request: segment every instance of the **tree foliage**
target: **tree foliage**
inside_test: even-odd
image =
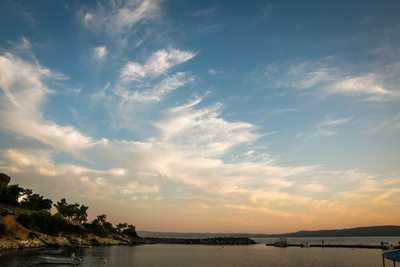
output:
[[[86,222],[87,220],[87,213],[88,207],[83,205],[79,205],[78,203],[70,204],[68,204],[65,198],[63,198],[54,205],[57,210],[62,217],[70,221],[73,220],[79,222]]]
[[[0,173],[0,197],[1,195],[4,187],[5,188],[7,186],[11,179],[9,176],[3,173]]]
[[[33,194],[31,189],[26,189],[24,193],[26,197],[22,200],[21,205],[22,208],[24,208],[36,211],[43,210],[50,210],[52,206],[52,200],[48,199],[46,199],[42,196],[38,194]]]
[[[0,173],[0,202],[7,205],[20,207],[36,211],[31,214],[21,214],[16,218],[18,222],[28,229],[55,236],[62,232],[69,234],[80,234],[92,233],[100,237],[105,237],[125,234],[126,235],[137,238],[138,236],[133,225],[126,223],[120,223],[114,228],[110,222],[107,222],[107,214],[98,215],[91,223],[86,223],[88,216],[87,211],[89,207],[75,203],[70,205],[64,197],[54,205],[58,212],[52,216],[50,210],[53,204],[52,200],[46,198],[38,194],[34,194],[31,189],[25,189],[17,185],[8,185],[11,179],[7,174]],[[0,236],[5,231],[0,224]],[[83,225],[71,224],[70,221],[75,221]]]
[[[0,196],[0,202],[11,206],[19,206],[20,203],[19,202],[20,197],[22,197],[25,192],[25,189],[21,188],[18,184],[14,185],[8,185],[3,188],[3,191],[1,195]]]

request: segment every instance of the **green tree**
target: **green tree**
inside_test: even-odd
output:
[[[77,211],[77,212],[76,216],[74,220],[80,222],[80,223],[85,222],[87,221],[87,217],[88,217],[87,211],[89,207],[82,205],[81,205]]]
[[[53,202],[49,199],[45,199],[44,196],[42,196],[38,194],[32,194],[32,190],[30,189],[26,189],[24,195],[26,196],[22,202],[21,203],[21,207],[28,209],[37,211],[42,210],[50,210]]]
[[[8,205],[15,206],[19,206],[19,199],[24,195],[25,189],[21,188],[18,184],[14,185],[5,186],[5,188],[3,188],[3,192],[0,196],[0,202],[5,204]]]
[[[70,204],[69,205],[64,197],[61,201],[54,205],[58,211],[59,214],[64,218],[69,220],[70,221],[72,220],[80,222],[86,222],[87,220],[87,213],[88,207],[83,205],[79,205],[78,203]]]
[[[98,214],[97,219],[101,225],[105,225],[103,224],[107,221],[106,220],[107,215],[105,214],[101,214],[103,215],[99,215]]]
[[[135,238],[139,237],[136,232],[135,228],[136,227],[132,225],[128,225],[127,229],[123,230],[123,233]]]
[[[100,237],[107,237],[109,233],[109,232],[98,219],[94,219],[96,220],[93,220],[91,226],[91,230],[92,230],[94,235],[96,235]]]
[[[128,227],[128,224],[126,223],[119,223],[116,227],[117,232],[121,233],[122,231]]]
[[[57,210],[60,215],[64,218],[67,218],[68,214],[68,206],[69,204],[67,203],[65,198],[64,198],[60,200],[62,201],[57,201],[57,204],[54,204],[54,206]]]
[[[11,178],[7,175],[3,173],[0,173],[0,196],[1,196],[3,189],[7,187],[9,182],[10,182]]]

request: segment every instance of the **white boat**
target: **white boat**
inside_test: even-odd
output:
[[[75,253],[74,253],[69,257],[54,256],[46,255],[39,255],[38,258],[39,263],[52,264],[78,264],[81,260],[80,258],[75,256]]]
[[[306,243],[302,242],[300,246],[300,247],[305,248],[310,248],[311,246],[308,242],[304,242]]]
[[[61,255],[63,252],[63,250],[59,249],[57,250],[39,250],[38,253],[40,255]]]
[[[381,248],[385,250],[392,250],[394,249],[394,245],[390,244],[387,242],[385,242],[381,241]]]
[[[287,240],[285,240],[287,239],[282,237],[279,239],[280,240],[276,242],[275,241],[274,246],[279,247],[287,247],[289,244]]]

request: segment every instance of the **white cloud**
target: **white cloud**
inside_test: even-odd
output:
[[[116,187],[113,183],[113,177],[116,175],[114,170],[107,171],[103,171],[86,168],[78,165],[66,164],[57,164],[54,162],[52,152],[47,150],[24,150],[10,149],[0,151],[0,156],[6,161],[8,166],[0,166],[0,171],[8,173],[24,173],[24,183],[31,184],[40,185],[41,189],[46,189],[52,191],[62,189],[66,193],[76,193],[78,189],[90,195],[103,194],[111,194],[115,193]],[[79,183],[79,188],[75,187]]]
[[[172,67],[176,65],[184,62],[194,57],[196,55],[190,52],[182,51],[175,49],[169,48],[164,50],[160,50],[152,54],[146,62],[146,63],[142,65],[138,63],[134,62],[128,62],[124,67],[121,72],[121,79],[123,82],[136,81],[140,81],[141,78],[148,77],[156,77],[163,74],[167,71]]]
[[[211,69],[207,71],[209,74],[214,75],[221,74],[225,72],[222,70],[217,70]]]
[[[391,85],[393,79],[398,80],[398,78],[393,75],[394,71],[380,70],[366,74],[356,74],[350,75],[342,70],[333,66],[333,58],[329,57],[323,60],[314,62],[308,61],[290,65],[286,64],[278,65],[275,63],[269,64],[265,70],[253,72],[250,77],[253,81],[264,82],[270,87],[277,88],[293,88],[303,91],[307,90],[316,92],[324,96],[337,94],[357,97],[362,100],[371,101],[386,101],[400,99],[400,94],[397,89]],[[392,90],[387,89],[386,87],[392,87]]]
[[[332,136],[337,134],[337,131],[333,129],[336,128],[353,120],[352,116],[348,118],[334,119],[329,119],[325,120],[318,124],[317,129],[312,135],[313,137],[324,136]]]
[[[174,108],[170,112],[164,122],[157,123],[156,125],[161,131],[161,137],[164,142],[173,142],[180,147],[198,154],[206,156],[217,155],[225,152],[230,148],[241,143],[252,142],[256,140],[259,136],[250,132],[256,127],[248,123],[244,122],[238,122],[230,123],[219,117],[219,110],[222,105],[218,104],[213,107],[196,110],[192,105],[186,105]]]
[[[160,0],[131,0],[127,1],[111,1],[107,4],[103,5],[99,2],[97,8],[89,12],[81,12],[81,18],[85,26],[96,32],[105,30],[108,35],[113,36],[123,34],[130,31],[133,27],[133,26],[142,21],[143,22],[157,18],[159,15],[159,6]]]
[[[46,96],[53,92],[45,86],[43,82],[46,78],[60,79],[66,79],[58,74],[53,74],[50,70],[42,68],[39,64],[33,64],[22,60],[7,53],[0,57],[0,88],[2,89],[3,95],[1,99],[0,118],[0,126],[16,133],[35,139],[53,147],[78,155],[80,149],[84,148],[93,144],[94,140],[78,131],[71,126],[61,126],[51,121],[45,120],[40,109],[46,100]]]
[[[377,75],[373,73],[363,76],[347,78],[337,82],[332,85],[331,89],[331,93],[341,93],[345,94],[364,95],[390,95],[390,92],[386,90],[380,85],[377,82]]]
[[[90,13],[86,13],[83,18],[83,23],[84,21],[85,26],[89,27],[90,24],[94,22],[92,22],[94,19],[94,15]]]
[[[93,55],[96,60],[101,60],[106,56],[108,52],[105,46],[98,46],[100,47],[95,47],[94,50]]]
[[[193,81],[193,78],[186,78],[185,73],[179,72],[172,76],[173,77],[168,77],[164,79],[157,84],[156,84],[151,88],[147,90],[139,91],[134,91],[132,92],[127,88],[120,86],[116,88],[114,92],[117,96],[121,97],[120,101],[129,105],[139,102],[145,103],[146,102],[157,102],[162,100],[162,97],[174,90],[181,87],[187,83]],[[123,108],[126,108],[125,104]]]
[[[121,193],[125,194],[144,193],[157,193],[159,190],[159,186],[155,185],[151,186],[141,185],[136,181],[131,181],[123,185],[120,190],[121,190]]]
[[[331,120],[333,119],[329,120],[326,120],[320,123],[319,125],[322,126],[333,126],[343,124],[349,122],[354,118],[350,117],[348,118],[337,119]]]

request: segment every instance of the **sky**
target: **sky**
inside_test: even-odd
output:
[[[336,229],[380,225],[400,225],[400,38],[399,1],[295,1],[123,0],[95,1],[56,0],[23,1],[2,0],[0,6],[0,171],[11,177],[11,184],[18,184],[56,202],[66,197],[67,202],[88,205],[89,221],[104,213],[112,224],[126,222],[135,225],[137,230],[174,232],[284,233],[302,230]]]

